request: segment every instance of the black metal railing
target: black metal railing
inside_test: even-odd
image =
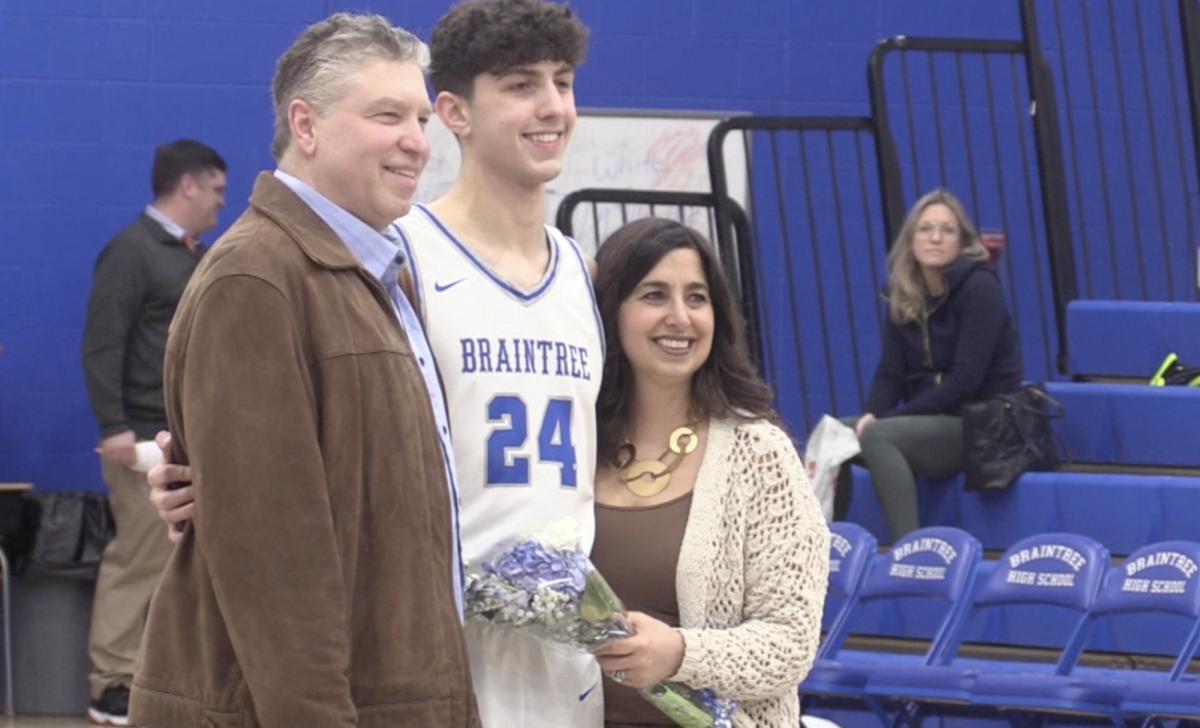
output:
[[[1192,136],[1193,160],[1200,176],[1200,3],[1196,0],[1179,0],[1180,18],[1188,98],[1188,106]]]
[[[556,225],[561,231],[577,240],[586,250],[595,251],[601,242],[617,229],[630,221],[650,216],[670,218],[682,222],[703,232],[716,244],[715,204],[710,193],[598,188],[585,188],[567,194],[560,203],[556,213]]]
[[[745,212],[735,200],[729,200],[727,206],[731,217],[733,234],[728,248],[723,247],[717,233],[717,210],[716,197],[710,193],[675,191],[596,188],[583,188],[565,196],[556,211],[556,225],[561,231],[575,239],[587,252],[594,253],[605,239],[617,229],[630,221],[650,216],[674,219],[700,231],[717,247],[735,295],[742,304],[742,311],[747,323],[746,340],[752,355],[757,362],[760,358],[758,319],[753,297],[743,294],[744,286],[754,284],[739,278],[735,261],[738,249],[751,248]]]
[[[777,407],[794,432],[805,433],[824,413],[847,414],[858,412],[878,358],[884,257],[887,248],[872,120],[858,117],[738,117],[719,122],[709,138],[709,162],[714,194],[726,203],[717,207],[718,238],[730,266],[737,270],[748,309],[754,312],[763,373],[776,391]],[[744,199],[750,235],[734,236],[732,197]],[[730,179],[746,179],[748,190],[730,190]],[[741,144],[740,153],[726,156],[726,144]],[[729,159],[744,160],[745,170],[731,169]]]
[[[1024,45],[1021,41],[908,37],[898,36],[879,43],[869,57],[868,75],[873,115],[882,164],[892,167],[881,172],[889,239],[898,235],[906,209],[922,194],[940,185],[958,194],[978,227],[1006,240],[1000,263],[1009,302],[1021,336],[1027,378],[1052,379],[1063,360],[1065,307],[1071,296],[1069,275],[1065,284],[1054,277],[1060,268],[1071,272],[1069,240],[1057,240],[1059,248],[1051,252],[1053,239],[1044,188],[1042,137],[1058,135],[1045,127],[1053,118],[1035,121]]]
[[[587,226],[596,242],[618,225],[643,214],[668,215],[708,232],[743,300],[756,357],[776,392],[778,407],[795,432],[806,432],[822,413],[847,414],[858,411],[878,355],[885,254],[913,200],[936,185],[959,194],[979,228],[1005,238],[1000,266],[1022,341],[1027,378],[1051,379],[1065,371],[1065,306],[1077,297],[1197,300],[1200,187],[1196,149],[1200,149],[1200,0],[1020,0],[1023,40],[894,37],[879,44],[868,59],[872,117],[739,117],[722,121],[712,130],[708,151],[713,193],[660,193],[587,190],[577,194],[591,205],[559,208],[559,227],[578,233]]]
[[[1197,300],[1195,249],[1200,208],[1196,150],[1200,142],[1196,83],[1200,78],[1200,13],[1195,0],[1021,0],[1022,28],[1032,58],[1041,57],[1049,70],[1042,84],[1058,91],[1064,190],[1055,203],[1065,216],[1074,242],[1079,297],[1124,300]]]

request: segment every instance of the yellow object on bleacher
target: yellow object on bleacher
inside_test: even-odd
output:
[[[1150,386],[1180,385],[1192,387],[1200,386],[1200,367],[1193,367],[1185,366],[1180,363],[1176,354],[1172,351],[1166,357],[1158,369],[1149,381]]]

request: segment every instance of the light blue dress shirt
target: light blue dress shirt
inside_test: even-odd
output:
[[[170,218],[160,210],[152,205],[148,205],[144,208],[143,212],[161,225],[167,233],[182,241],[186,234],[184,228]]]
[[[392,226],[382,233],[373,229],[302,181],[280,170],[275,170],[275,176],[306,202],[346,245],[365,270],[381,282],[389,294],[398,320],[407,335],[428,390],[441,444],[452,508],[453,546],[453,574],[456,602],[461,616],[463,609],[463,574],[459,533],[459,503],[456,474],[446,405],[432,352],[417,313],[398,285],[398,273],[408,263],[397,242],[399,233]]]

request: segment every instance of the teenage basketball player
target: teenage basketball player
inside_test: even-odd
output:
[[[583,549],[590,550],[594,532],[595,406],[603,364],[602,334],[585,259],[573,241],[545,223],[545,185],[559,174],[576,117],[573,90],[575,68],[584,58],[587,30],[567,7],[543,0],[483,0],[458,3],[436,24],[431,34],[432,78],[437,114],[461,144],[462,162],[459,175],[447,194],[427,207],[417,206],[400,223],[408,246],[423,317],[447,395],[458,474],[462,549],[468,565],[486,561],[521,535],[568,516],[579,526]],[[469,622],[466,626],[474,684],[484,728],[600,727],[603,722],[599,669],[591,655],[571,655],[524,634]]]

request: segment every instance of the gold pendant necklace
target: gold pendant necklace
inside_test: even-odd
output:
[[[671,478],[671,474],[686,456],[697,448],[699,439],[694,430],[695,422],[675,429],[670,435],[667,449],[655,460],[637,460],[635,447],[627,441],[618,448],[617,457],[618,478],[636,497],[647,498],[655,496],[666,490]],[[663,462],[670,453],[675,456],[669,464]]]

